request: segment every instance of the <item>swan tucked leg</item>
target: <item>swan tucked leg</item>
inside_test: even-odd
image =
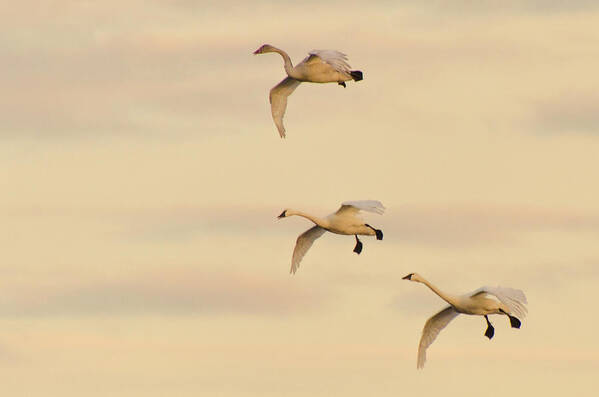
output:
[[[378,240],[383,240],[383,234],[382,230],[378,229],[377,229],[373,227],[368,224],[366,224],[364,225],[375,231],[377,241]]]
[[[356,243],[355,247],[353,251],[354,252],[357,254],[360,254],[362,250],[363,245],[361,241],[359,239],[357,235],[355,235]]]
[[[488,327],[487,328],[484,335],[490,339],[492,339],[494,335],[494,328],[491,324],[489,320],[487,315],[484,315]]]

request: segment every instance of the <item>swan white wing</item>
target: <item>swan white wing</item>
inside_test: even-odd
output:
[[[285,113],[287,104],[287,97],[293,93],[293,92],[301,82],[292,78],[287,77],[270,90],[270,94],[269,98],[271,105],[271,110],[273,119],[282,139],[285,137],[285,129],[283,125],[283,117]]]
[[[473,292],[471,296],[480,295],[478,294],[486,293],[494,296],[509,308],[510,314],[522,320],[527,314],[527,307],[526,309],[527,300],[523,291],[516,289],[504,287],[498,287],[485,286]]]
[[[315,59],[312,57],[317,57],[324,62],[332,66],[336,70],[343,73],[350,73],[351,69],[350,65],[347,62],[347,58],[346,54],[340,52],[335,50],[313,50],[309,52],[310,55],[302,62],[309,63]]]
[[[381,202],[376,200],[359,200],[357,201],[344,201],[339,209],[336,213],[337,215],[350,212],[356,214],[360,211],[364,211],[371,212],[379,214],[384,214],[385,208]]]
[[[452,306],[448,306],[427,320],[423,329],[419,345],[418,351],[417,368],[419,369],[423,368],[426,360],[426,350],[434,341],[442,329],[443,329],[459,314]]]
[[[295,274],[303,257],[312,245],[314,241],[320,237],[324,234],[326,230],[318,226],[314,226],[305,232],[300,235],[297,239],[292,258],[292,263],[290,273]]]

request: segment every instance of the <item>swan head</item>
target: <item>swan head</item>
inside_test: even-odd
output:
[[[254,50],[253,54],[261,54],[270,52],[274,52],[276,51],[275,47],[272,46],[268,44],[264,44],[255,51]]]
[[[300,214],[297,211],[290,209],[285,209],[277,218],[279,219],[296,215]]]
[[[422,282],[422,277],[417,273],[411,273],[402,278],[402,279],[417,282]]]

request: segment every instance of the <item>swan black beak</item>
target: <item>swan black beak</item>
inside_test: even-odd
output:
[[[406,276],[401,279],[407,280],[411,280],[411,276],[412,277],[414,273],[411,273]]]
[[[279,219],[286,217],[286,210],[285,210],[276,218]]]

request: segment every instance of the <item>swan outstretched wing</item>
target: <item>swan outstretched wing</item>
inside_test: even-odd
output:
[[[309,63],[315,61],[314,57],[320,58],[320,60],[332,66],[336,70],[340,72],[349,74],[351,70],[350,66],[347,62],[347,58],[346,54],[340,52],[335,50],[313,50],[309,52],[309,56],[302,62]]]
[[[501,302],[509,308],[510,314],[522,320],[527,314],[527,307],[526,309],[527,300],[523,291],[516,289],[504,287],[498,287],[485,286],[473,292],[471,296],[474,296],[486,293],[496,297]]]
[[[384,214],[385,208],[381,202],[376,200],[359,200],[357,201],[349,201],[343,202],[340,208],[336,213],[338,215],[344,213],[350,212],[356,214],[360,211],[364,211],[371,212],[379,214]]]
[[[314,241],[320,237],[324,234],[326,230],[318,226],[314,226],[305,232],[300,235],[297,239],[292,258],[292,263],[290,273],[295,274],[303,257],[312,245]]]
[[[285,129],[283,125],[283,117],[285,113],[287,104],[287,98],[297,87],[301,82],[289,77],[287,77],[270,90],[270,95],[269,99],[271,104],[271,110],[273,119],[282,139],[285,137]]]
[[[434,341],[442,329],[443,329],[459,314],[452,306],[448,306],[427,320],[423,329],[419,345],[418,351],[417,368],[419,369],[423,368],[426,360],[426,350]]]

